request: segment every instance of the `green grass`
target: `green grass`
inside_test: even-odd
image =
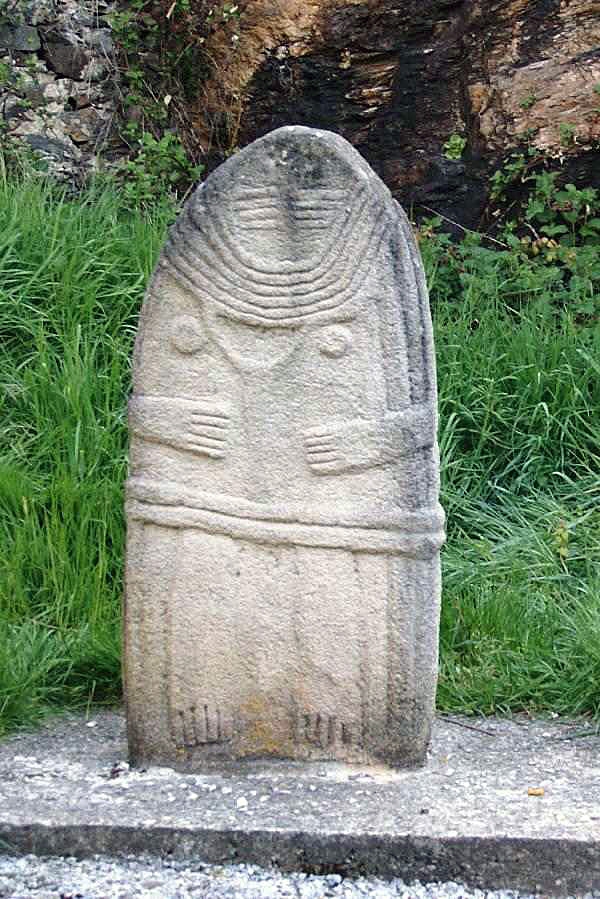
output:
[[[128,391],[130,358],[140,300],[165,232],[166,209],[146,218],[119,215],[117,198],[110,189],[93,191],[75,202],[39,180],[26,179],[22,183],[0,184],[0,522],[0,730],[35,719],[47,706],[116,700],[120,690],[120,613],[123,540],[122,486],[126,471],[125,397]]]
[[[444,709],[489,713],[518,710],[598,714],[600,710],[600,323],[600,298],[596,298],[596,319],[577,314],[577,297],[570,306],[556,304],[556,279],[543,263],[516,258],[514,254],[466,247],[460,257],[460,292],[451,289],[453,261],[435,241],[423,245],[432,295],[438,359],[443,500],[448,517],[448,542],[444,552],[444,596],[441,635],[441,671],[437,703]]]
[[[432,238],[422,244],[431,283],[437,342],[444,502],[449,518],[449,541],[444,553],[445,578],[439,701],[441,708],[488,712],[523,709],[596,714],[600,709],[600,325],[555,302],[555,274],[476,246],[464,250],[458,273],[443,241]],[[131,352],[139,303],[165,233],[169,207],[137,216],[120,211],[118,196],[109,185],[72,200],[38,178],[0,180],[0,732],[32,722],[49,709],[116,701],[120,696],[120,616],[123,540],[122,486],[126,470],[125,402],[129,386]]]

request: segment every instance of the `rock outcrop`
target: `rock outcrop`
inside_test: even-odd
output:
[[[344,136],[363,154],[401,202],[419,217],[435,210],[466,225],[478,225],[487,203],[490,173],[512,149],[529,142],[562,162],[573,181],[600,186],[600,6],[596,0],[244,0],[235,5],[236,27],[206,27],[208,5],[202,0],[192,0],[190,10],[206,33],[201,52],[210,63],[197,73],[197,89],[177,101],[186,113],[170,122],[171,128],[187,129],[182,142],[211,169],[234,151],[280,125],[300,124],[333,130]],[[118,72],[108,18],[109,0],[9,0],[19,8],[19,16],[0,19],[0,95],[6,130],[47,154],[55,169],[72,173],[95,166],[98,151],[114,155],[125,151],[113,130],[118,117]],[[156,21],[165,22],[172,4],[158,0],[149,8]],[[226,22],[232,4],[215,3],[215,18]],[[150,65],[155,53],[145,53],[142,37],[138,65]]]
[[[577,176],[591,184],[600,180],[600,5],[594,0],[363,0],[257,0],[244,6],[236,55],[218,33],[209,49],[217,61],[212,89],[205,92],[197,115],[207,134],[219,112],[234,119],[233,137],[240,146],[282,124],[303,124],[339,131],[366,157],[400,201],[422,215],[433,208],[467,225],[477,224],[487,201],[489,173],[506,153],[525,140],[553,155],[569,157]],[[459,139],[451,150],[444,146],[455,134]]]

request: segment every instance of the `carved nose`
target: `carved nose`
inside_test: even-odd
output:
[[[321,194],[315,197],[315,191],[298,191],[278,194],[274,187],[249,192],[235,201],[234,206],[237,217],[239,232],[238,239],[250,251],[259,251],[267,257],[291,260],[318,252],[340,211],[342,194],[330,200],[324,199]]]

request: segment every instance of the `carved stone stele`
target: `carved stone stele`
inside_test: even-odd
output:
[[[381,181],[348,143],[332,133],[288,126],[265,136],[231,158],[194,192],[170,234],[144,301],[135,351],[133,395],[130,402],[131,454],[127,498],[128,526],[125,625],[125,684],[131,761],[199,767],[213,760],[265,756],[405,765],[422,763],[428,745],[435,698],[440,587],[439,551],[443,538],[443,513],[439,505],[435,367],[427,293],[419,254],[407,218]]]

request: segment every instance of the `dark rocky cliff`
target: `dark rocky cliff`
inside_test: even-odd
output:
[[[433,209],[469,226],[478,225],[487,204],[490,173],[513,148],[528,142],[563,166],[573,181],[600,185],[600,0],[245,0],[240,0],[235,27],[208,28],[201,52],[211,64],[194,74],[198,89],[174,100],[169,109],[186,110],[169,124],[182,132],[185,146],[210,168],[240,146],[282,124],[306,124],[338,131],[353,143],[387,183],[396,197],[420,216]],[[0,28],[0,50],[7,75],[0,86],[7,129],[59,160],[63,170],[90,169],[99,153],[119,154],[117,103],[119,73],[105,9],[90,0],[12,0],[27,10],[20,24]],[[168,27],[169,1],[151,0],[143,8]],[[208,7],[204,0],[193,0],[184,7],[204,23]],[[141,41],[138,63],[155,65],[155,52],[148,52]],[[232,4],[216,4],[213,9],[231,9]]]
[[[600,3],[596,0],[324,0],[318,2],[260,0],[246,4],[236,60],[224,62],[217,77],[241,98],[243,111],[235,137],[240,146],[279,125],[295,123],[334,129],[349,139],[372,164],[399,200],[423,214],[428,206],[471,226],[478,222],[486,204],[489,173],[510,150],[526,140],[555,157],[567,157],[574,177],[590,183],[600,182]]]

